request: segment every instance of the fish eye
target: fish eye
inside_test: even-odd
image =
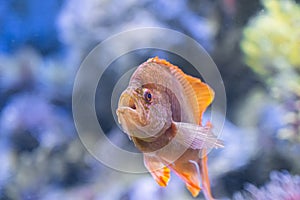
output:
[[[145,89],[144,92],[144,99],[145,99],[147,103],[151,103],[152,101],[152,95],[150,91],[151,90]]]

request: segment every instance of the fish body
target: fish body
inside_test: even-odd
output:
[[[209,86],[198,79],[188,75],[178,68],[165,60],[156,57],[149,59],[138,67],[132,76],[126,90],[121,94],[118,106],[117,113],[118,119],[124,131],[144,155],[144,164],[153,177],[160,186],[167,186],[169,179],[171,170],[181,178],[186,183],[186,187],[195,198],[200,191],[200,178],[202,181],[202,186],[206,199],[213,199],[210,190],[207,168],[207,163],[206,150],[210,148],[219,147],[223,146],[222,141],[218,140],[212,132],[212,128],[211,124],[202,125],[202,116],[207,107],[210,105],[214,97],[214,92]]]

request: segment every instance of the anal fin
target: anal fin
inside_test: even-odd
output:
[[[170,165],[170,168],[184,181],[188,190],[189,190],[193,197],[196,197],[199,193],[201,190],[200,184],[200,180],[199,168],[197,169],[194,165],[194,164],[188,161],[182,162],[184,161],[179,159],[172,165]]]
[[[200,187],[190,186],[192,185],[186,184],[186,188],[189,190],[193,197],[199,196],[198,195],[201,190]]]

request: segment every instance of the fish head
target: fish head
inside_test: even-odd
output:
[[[171,125],[172,119],[171,105],[170,104],[168,95],[161,89],[153,84],[137,87],[128,87],[121,95],[119,100],[117,112],[118,120],[126,134],[131,137],[136,137],[143,140],[148,141],[156,138],[166,131]]]

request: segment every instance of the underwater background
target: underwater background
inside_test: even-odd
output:
[[[119,172],[104,165],[92,156],[85,148],[78,137],[72,114],[72,93],[75,76],[83,60],[95,46],[114,34],[139,27],[163,27],[181,32],[191,37],[201,44],[217,65],[225,85],[227,101],[226,121],[221,136],[226,148],[214,150],[208,156],[210,177],[213,196],[218,199],[300,199],[300,1],[284,0],[200,0],[196,1],[180,0],[176,1],[166,0],[126,0],[122,1],[110,0],[50,0],[46,1],[32,0],[0,0],[0,200],[71,199],[109,200],[168,199],[193,199],[181,180],[173,175],[167,188],[160,188],[149,174],[134,174]],[[142,49],[121,56],[108,67],[98,85],[96,96],[96,109],[99,123],[108,138],[115,144],[133,152],[137,151],[119,127],[114,119],[110,99],[115,85],[122,75],[133,63],[137,65],[152,57],[157,55],[181,67],[186,73],[198,76],[187,61],[171,53],[153,49]],[[174,39],[174,43],[169,43],[171,49],[174,44],[184,46],[185,42]],[[124,44],[109,47],[107,53],[114,52]],[[157,38],[158,42],[163,42],[165,38]],[[201,192],[197,199],[204,199]]]

